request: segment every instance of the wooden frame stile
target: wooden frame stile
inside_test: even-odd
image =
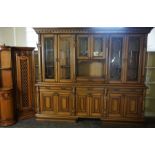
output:
[[[33,87],[33,93],[32,94],[35,94],[36,93],[36,89],[35,89],[35,82],[37,82],[35,78],[35,70],[36,68],[35,68],[35,53],[36,51],[33,50],[33,52],[32,52],[32,74],[33,76],[32,76],[32,84],[33,86],[32,87]],[[37,111],[36,111],[37,105],[36,105],[36,96],[33,97],[33,103],[34,103],[34,112],[36,113]],[[39,81],[39,75],[38,75],[38,81]],[[38,59],[39,60],[39,57],[37,53]],[[38,69],[39,70],[39,68]],[[38,52],[38,51],[37,51]],[[38,67],[39,67],[39,66]]]
[[[41,42],[42,42],[41,38],[42,40],[41,35],[40,33],[38,36],[38,42],[39,40],[38,45],[38,63],[39,67],[38,65],[39,69],[38,67],[39,72],[39,76],[38,74],[39,79],[38,79],[40,82],[43,81],[43,73],[41,65],[42,63],[42,58],[41,60],[42,56],[42,45]]]
[[[108,46],[110,41],[110,36],[108,34],[106,34],[105,57],[107,59],[105,60],[105,83],[108,83],[109,82],[109,75],[110,73],[109,73],[109,69],[108,68],[109,68],[109,58],[108,57],[109,57],[109,49],[110,47]],[[105,91],[105,92],[107,92]],[[107,90],[107,89],[106,89]],[[106,93],[105,94],[106,94]]]
[[[57,73],[58,66],[57,65],[57,60],[58,62],[57,55],[57,35],[46,34],[42,35],[41,41],[42,39],[42,46],[41,44],[42,53],[41,51],[42,55],[42,68],[41,66],[42,69],[43,81],[48,82],[57,82],[58,78],[56,73]],[[54,68],[55,78],[53,79],[47,79],[45,76],[45,59],[44,55],[45,57],[44,48],[44,41],[45,37],[51,38],[52,36],[54,40],[54,60],[55,70]]]
[[[136,34],[132,35],[134,34],[129,34],[128,36],[127,34],[126,41],[126,52],[125,50],[126,56],[125,60],[126,68],[124,69],[125,71],[125,83],[134,83],[138,84],[138,83],[140,84],[142,80],[141,81],[142,77],[141,75],[142,71],[143,63],[142,61],[143,59],[142,55],[144,51],[143,44],[143,36],[139,34]],[[138,80],[136,81],[128,81],[127,77],[128,69],[128,54],[129,40],[130,37],[139,37],[140,39],[140,47],[139,51],[140,49],[139,53],[140,51],[139,55],[139,59],[137,60],[139,60],[138,67],[138,74],[137,72],[138,76]]]
[[[142,60],[142,74],[141,83],[144,83],[145,79],[145,71],[146,71],[145,67],[147,64],[147,35],[145,35],[143,39],[144,43],[143,41],[143,47]]]

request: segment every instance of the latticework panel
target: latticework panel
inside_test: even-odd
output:
[[[21,71],[20,69],[21,73],[21,89],[22,93],[21,91],[22,97],[22,105],[23,107],[27,107],[29,104],[29,100],[28,96],[29,98],[28,93],[28,66],[26,58],[25,60],[20,60],[20,67]]]

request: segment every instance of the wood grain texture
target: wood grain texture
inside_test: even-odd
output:
[[[38,53],[39,59],[39,74],[40,80],[36,82],[37,94],[36,100],[37,110],[36,118],[56,119],[83,118],[98,118],[107,121],[143,121],[144,117],[144,108],[143,99],[145,95],[145,91],[146,87],[144,83],[144,69],[146,46],[146,41],[147,35],[152,28],[141,28],[137,27],[129,28],[82,28],[35,28],[35,30],[39,36],[39,49]],[[55,75],[55,79],[45,79],[45,60],[44,39],[47,37],[53,37],[54,41],[53,47],[54,51]],[[63,50],[61,44],[65,39],[70,45],[70,59],[63,59],[66,55],[60,52]],[[64,64],[69,60],[70,60],[70,71],[70,79],[61,79],[62,75],[66,76],[65,72],[61,73],[63,63]],[[129,45],[131,38],[138,38],[139,42],[138,47],[133,46],[130,51]],[[116,76],[115,72],[121,74],[116,78],[111,78],[111,73]],[[97,45],[102,55],[99,56],[99,52],[94,50]],[[137,52],[138,54],[135,59],[132,54]],[[85,44],[80,45],[82,40],[84,40]],[[95,43],[95,37],[99,41],[98,43]],[[46,110],[42,110],[44,106]],[[121,45],[118,47],[118,42]],[[134,49],[140,50],[138,52]],[[114,67],[111,66],[113,62]],[[67,49],[68,43],[65,48]],[[131,74],[131,78],[127,78],[130,76]],[[135,78],[132,76],[136,75]],[[116,41],[114,45],[114,41]]]

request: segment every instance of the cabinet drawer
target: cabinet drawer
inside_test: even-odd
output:
[[[142,94],[144,90],[145,89],[140,89],[130,88],[132,89],[128,88],[111,88],[107,90],[109,91],[107,92],[116,93],[134,93],[132,92],[137,93],[138,93]]]
[[[87,87],[81,88],[83,87],[75,89],[79,92],[80,91],[104,91],[106,89],[102,88],[101,88]]]
[[[71,91],[74,89],[72,87],[60,86],[59,87],[53,86],[47,86],[45,87],[40,87],[40,91],[52,91],[50,90],[55,91],[63,91],[63,90],[67,91]]]

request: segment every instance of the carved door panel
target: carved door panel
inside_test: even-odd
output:
[[[123,94],[109,94],[109,102],[107,106],[108,106],[108,116],[111,117],[118,118],[122,118],[123,116],[124,110],[124,106],[122,105],[124,105],[123,101],[124,103],[124,99],[122,95]]]
[[[76,112],[77,116],[89,116],[89,99],[88,94],[84,93],[80,92],[82,93],[78,93],[77,91],[76,100]]]
[[[57,108],[58,98],[58,94],[54,92],[41,92],[40,95],[40,107],[41,113],[45,113],[56,114],[57,110],[56,106]]]
[[[68,92],[59,92],[58,98],[57,111],[58,115],[66,115],[64,116],[68,115],[72,115],[72,113],[74,109],[72,108],[74,108],[73,105],[73,98],[74,100],[72,93]]]
[[[94,93],[91,95],[90,106],[90,116],[101,116],[103,112],[103,103],[104,105],[103,94],[101,93]]]
[[[125,117],[132,118],[136,117],[134,118],[136,118],[140,116],[141,116],[142,111],[142,107],[143,103],[141,102],[143,102],[142,95],[130,94],[128,95],[126,95],[125,98]]]

